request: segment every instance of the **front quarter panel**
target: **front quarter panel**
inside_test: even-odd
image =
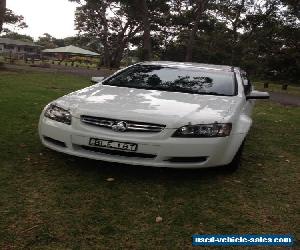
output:
[[[241,113],[238,117],[235,123],[235,126],[233,126],[233,130],[232,133],[237,134],[247,134],[249,131],[251,127],[252,123],[252,118],[243,113]]]

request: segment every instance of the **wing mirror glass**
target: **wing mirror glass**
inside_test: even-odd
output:
[[[92,77],[91,80],[91,82],[95,84],[100,82],[104,80],[106,78],[104,77]]]
[[[247,100],[252,99],[269,99],[270,97],[268,92],[252,91],[246,96],[246,98]]]

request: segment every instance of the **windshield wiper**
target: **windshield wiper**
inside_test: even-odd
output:
[[[123,84],[120,82],[112,83],[108,81],[104,81],[103,83],[102,81],[102,85],[118,86],[121,86]]]
[[[195,92],[198,94],[205,95],[209,95],[224,96],[230,96],[232,95],[228,95],[215,92]]]
[[[170,89],[162,87],[156,86],[158,87],[146,86],[141,86],[125,85],[120,82],[116,82],[112,84],[108,82],[104,82],[103,85],[115,86],[120,87],[132,88],[150,90],[154,90],[172,92],[177,92],[193,94],[206,95],[225,96],[232,96],[215,92],[199,92],[191,90],[184,89],[178,88],[170,88]]]

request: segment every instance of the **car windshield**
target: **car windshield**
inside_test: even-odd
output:
[[[193,67],[179,67],[156,65],[135,65],[128,68],[103,82],[104,85],[118,86],[123,87],[157,90],[198,94],[217,95],[233,96],[235,93],[235,78],[233,72],[229,72],[205,69]]]

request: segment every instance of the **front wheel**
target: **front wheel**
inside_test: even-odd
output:
[[[228,173],[232,173],[236,171],[241,165],[241,158],[244,146],[244,142],[243,142],[237,152],[232,161],[227,165],[223,167],[223,170]]]

